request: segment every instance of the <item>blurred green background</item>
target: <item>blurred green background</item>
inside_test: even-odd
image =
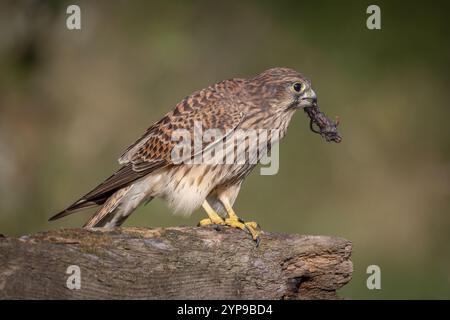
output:
[[[294,68],[311,78],[322,110],[331,117],[340,115],[342,144],[329,144],[309,130],[306,115],[298,112],[280,149],[280,172],[273,176],[260,176],[258,169],[246,180],[235,207],[244,219],[255,219],[268,231],[288,233],[338,235],[353,241],[354,278],[340,293],[349,298],[450,298],[450,180],[449,37],[448,6],[443,2],[414,3],[401,1],[375,1],[381,8],[382,29],[374,32],[366,28],[366,7],[373,2],[303,1],[171,1],[166,3],[146,1],[3,1],[0,5],[0,234],[19,235],[55,228],[81,226],[92,212],[86,211],[49,224],[47,219],[96,185],[119,167],[116,160],[127,145],[185,96],[214,82],[233,77],[249,77],[271,67],[282,66]],[[156,200],[135,212],[125,225],[148,227],[194,225],[205,215],[200,209],[187,219],[171,215],[164,202]],[[77,4],[81,6],[82,31],[69,31],[65,26],[67,4]],[[382,290],[366,289],[366,267],[372,264],[380,265],[382,274]]]

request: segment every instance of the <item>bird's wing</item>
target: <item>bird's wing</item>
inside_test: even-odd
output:
[[[172,141],[172,135],[176,130],[183,129],[188,131],[192,137],[194,130],[194,126],[196,122],[201,123],[203,130],[210,129],[219,129],[223,135],[219,138],[212,142],[203,142],[200,152],[202,152],[212,144],[223,139],[228,134],[238,127],[244,117],[244,113],[240,110],[239,106],[225,99],[212,95],[207,99],[204,98],[206,94],[203,90],[180,102],[175,108],[147,130],[147,134],[142,137],[129,148],[119,160],[124,166],[112,176],[103,183],[86,195],[87,198],[96,198],[111,191],[124,186],[135,180],[148,174],[156,170],[173,164],[172,159],[172,149],[178,141]]]
[[[119,159],[119,163],[123,165],[119,170],[95,188],[65,210],[50,219],[54,220],[82,208],[103,204],[113,193],[134,181],[156,170],[169,166],[173,164],[171,157],[173,148],[177,141],[172,141],[172,134],[179,129],[187,130],[193,136],[195,123],[201,123],[203,130],[210,129],[218,129],[223,135],[210,142],[203,142],[200,152],[204,152],[215,143],[222,140],[235,129],[239,126],[245,116],[239,105],[224,96],[222,92],[217,91],[210,87],[195,93],[181,101],[176,107],[148,129],[145,134],[129,147]]]
[[[217,137],[214,141],[205,141],[200,137],[202,144],[197,153],[201,153],[223,139],[241,124],[245,114],[241,111],[240,106],[230,100],[218,94],[211,93],[211,89],[209,88],[193,94],[179,103],[174,110],[170,112],[147,130],[145,134],[126,150],[124,154],[119,158],[119,163],[126,165],[132,165],[133,170],[137,172],[145,171],[147,173],[166,165],[172,164],[172,150],[179,141],[172,141],[172,136],[176,130],[184,130],[190,134],[192,144],[194,139],[194,127],[200,125],[203,131],[207,129],[214,129],[219,130],[221,135]],[[192,153],[191,158],[197,154]]]

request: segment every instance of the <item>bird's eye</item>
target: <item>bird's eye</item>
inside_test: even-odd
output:
[[[297,82],[293,84],[292,87],[295,92],[301,92],[302,88],[302,84],[298,82]]]

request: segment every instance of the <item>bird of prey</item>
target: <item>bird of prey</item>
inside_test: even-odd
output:
[[[201,141],[200,152],[205,152],[218,141],[231,138],[239,132],[252,129],[275,130],[280,134],[271,136],[275,143],[285,135],[291,119],[296,110],[303,109],[311,119],[311,129],[319,133],[329,141],[340,142],[341,138],[336,129],[337,123],[331,122],[318,109],[316,95],[309,80],[293,69],[285,68],[272,68],[248,79],[235,78],[223,81],[191,94],[180,102],[160,120],[153,124],[137,141],[127,148],[119,159],[121,166],[115,173],[91,191],[64,210],[49,219],[53,220],[63,217],[81,209],[101,206],[83,226],[87,228],[101,227],[112,228],[121,225],[139,205],[150,201],[156,197],[164,198],[175,211],[188,214],[202,205],[209,218],[200,221],[199,225],[226,225],[248,231],[258,244],[260,231],[256,222],[246,222],[238,217],[233,207],[243,181],[260,160],[261,152],[251,151],[249,156],[242,161],[233,163],[207,163],[187,161],[177,162],[173,161],[173,151],[177,143],[173,138],[173,133],[180,129],[190,133],[194,132],[196,123],[207,129],[217,129],[221,135],[218,139],[208,142]],[[269,138],[263,144],[270,150]],[[193,153],[182,157],[193,159]]]

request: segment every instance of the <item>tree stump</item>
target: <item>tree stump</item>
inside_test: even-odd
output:
[[[352,272],[351,251],[351,242],[339,237],[287,235],[263,232],[261,236],[261,243],[258,248],[245,232],[227,227],[178,227],[165,229],[119,228],[113,230],[91,229],[61,229],[18,238],[0,237],[0,299],[337,299],[336,290],[350,281]],[[69,289],[67,284],[71,275],[69,266],[79,266],[80,289]]]

